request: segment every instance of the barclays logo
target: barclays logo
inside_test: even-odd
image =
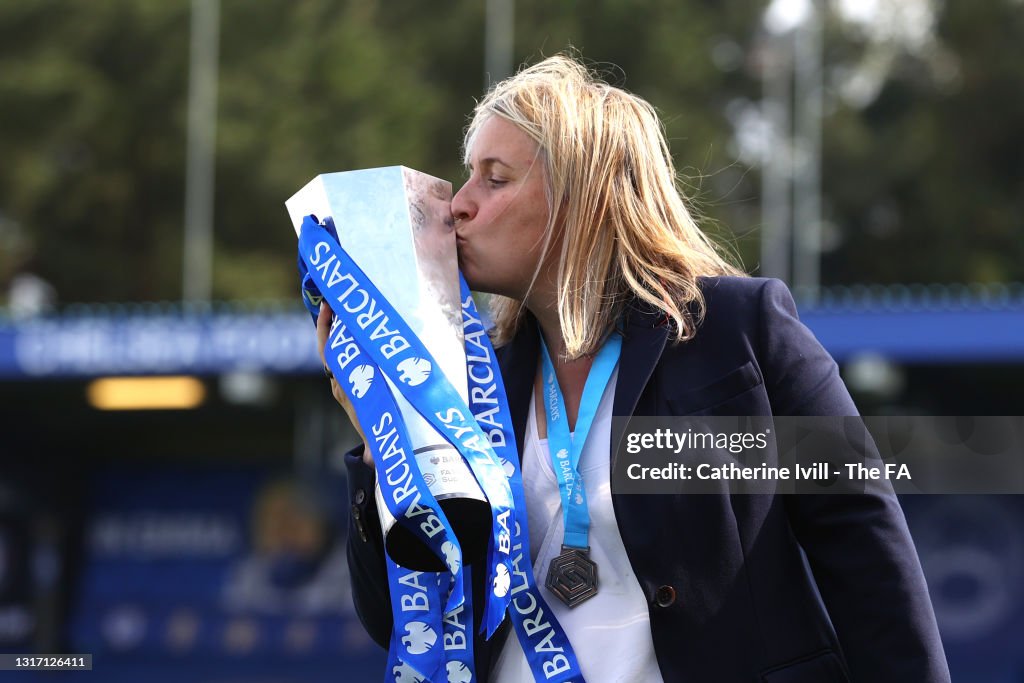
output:
[[[417,386],[425,381],[430,375],[432,367],[430,362],[422,358],[412,357],[402,360],[397,366],[399,373],[399,379],[404,383],[410,386]]]
[[[500,458],[500,462],[503,470],[505,474],[506,478],[512,478],[515,472],[515,467],[513,463],[508,460],[504,458]]]
[[[500,563],[495,567],[495,573],[492,585],[494,595],[501,598],[508,594],[511,582],[511,577],[507,568],[504,564]]]
[[[433,629],[425,623],[417,621],[412,621],[405,625],[406,635],[401,638],[401,642],[408,652],[414,655],[423,654],[432,648],[437,640],[437,635]]]
[[[351,392],[355,398],[359,399],[364,396],[372,384],[375,372],[372,366],[364,364],[356,367],[350,374],[348,379],[351,386]]]
[[[450,541],[446,541],[441,545],[441,550],[445,558],[445,562],[449,569],[453,574],[458,572],[461,566],[461,554],[458,548]]]
[[[456,661],[449,661],[446,666],[448,683],[471,683],[472,679],[472,672],[465,663]]]
[[[423,683],[426,679],[406,663],[402,662],[393,668],[392,673],[396,682],[401,683]]]

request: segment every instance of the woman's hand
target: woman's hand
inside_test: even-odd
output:
[[[369,449],[366,445],[367,441],[365,434],[360,425],[354,408],[349,398],[340,385],[336,378],[331,373],[329,377],[333,396],[344,409],[351,423],[364,443],[363,460],[366,465],[373,467],[373,459]],[[316,326],[317,340],[317,345],[324,368],[328,369],[325,361],[324,352],[329,336],[333,317],[333,311],[325,301],[321,306]]]

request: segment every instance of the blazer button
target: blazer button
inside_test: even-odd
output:
[[[657,606],[664,608],[671,606],[676,601],[676,591],[671,585],[662,585],[655,591],[655,602]]]
[[[358,505],[363,503],[365,499],[365,492],[362,488],[355,490],[354,499],[354,503]]]

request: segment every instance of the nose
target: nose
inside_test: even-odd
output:
[[[471,219],[476,214],[476,203],[472,200],[468,180],[454,196],[452,200],[451,207],[452,214],[456,221]]]

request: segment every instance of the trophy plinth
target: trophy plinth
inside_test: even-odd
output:
[[[298,233],[304,216],[333,217],[341,245],[423,342],[455,389],[467,399],[467,379],[455,237],[450,208],[452,191],[450,183],[404,167],[398,166],[318,175],[288,200],[285,206]],[[461,545],[464,562],[468,564],[484,557],[491,523],[489,504],[461,454],[426,422],[388,379],[388,385],[402,414],[416,459],[429,488],[450,521]],[[378,484],[375,493],[387,552],[400,566],[419,571],[445,571],[445,566],[430,549],[394,519],[384,503]]]

